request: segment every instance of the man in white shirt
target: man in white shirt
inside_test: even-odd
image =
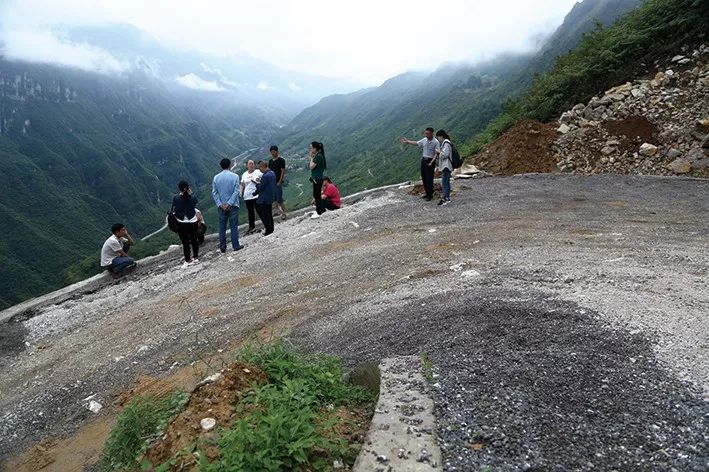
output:
[[[425,190],[425,194],[424,198],[428,201],[433,200],[434,186],[434,180],[436,156],[440,150],[440,144],[433,136],[434,132],[433,128],[429,127],[424,132],[424,138],[418,141],[410,140],[404,137],[400,137],[401,144],[412,145],[418,146],[422,150],[421,171],[422,182]]]
[[[255,232],[255,208],[257,196],[255,195],[256,191],[256,185],[260,180],[262,174],[260,170],[256,169],[253,159],[247,162],[247,170],[242,174],[241,183],[241,195],[245,202],[247,207],[248,219],[249,226],[246,235]]]
[[[112,235],[105,241],[101,250],[101,266],[110,272],[112,277],[116,278],[124,271],[135,266],[134,260],[126,254],[133,243],[133,239],[123,224],[117,223],[112,226]]]

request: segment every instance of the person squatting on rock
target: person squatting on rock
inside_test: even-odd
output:
[[[246,233],[247,235],[252,233],[256,230],[255,223],[255,218],[256,202],[257,198],[256,193],[256,182],[260,179],[263,174],[256,166],[253,160],[249,160],[247,163],[247,170],[242,174],[241,183],[241,195],[247,207],[248,219],[248,229]]]
[[[413,145],[417,146],[422,150],[421,171],[421,177],[425,192],[424,199],[430,202],[433,198],[434,188],[435,158],[440,148],[440,144],[438,140],[434,139],[433,132],[433,128],[429,127],[424,130],[424,138],[418,141],[410,140],[404,137],[400,137],[400,143],[406,145]]]
[[[126,227],[120,223],[116,223],[111,227],[112,234],[104,243],[101,250],[100,266],[109,272],[114,279],[126,270],[135,266],[134,260],[127,254],[131,245],[133,245],[133,240]]]
[[[323,186],[320,203],[320,207],[318,213],[321,214],[328,210],[332,211],[340,209],[341,205],[340,193],[338,188],[332,183],[331,177],[324,177],[323,182]]]
[[[213,178],[212,195],[218,211],[219,248],[222,253],[226,253],[226,225],[228,220],[231,231],[231,244],[234,251],[241,250],[244,246],[239,244],[238,224],[239,208],[239,193],[240,187],[238,175],[230,171],[231,161],[225,157],[220,163],[222,171]]]
[[[269,169],[267,161],[259,161],[259,169],[263,175],[258,180],[256,184],[256,210],[264,226],[264,237],[272,234],[274,230],[274,223],[272,211],[272,206],[276,196],[276,178],[274,172]]]
[[[276,191],[275,202],[280,212],[281,219],[286,221],[286,211],[283,193],[283,187],[286,171],[286,163],[284,158],[279,155],[279,148],[275,145],[271,145],[270,150],[271,157],[268,162],[268,166],[274,173],[276,180]]]
[[[322,191],[324,176],[324,172],[327,168],[325,156],[324,145],[320,142],[315,141],[311,143],[309,168],[311,172],[310,180],[313,185],[313,204],[317,210],[311,217],[316,217],[322,214],[324,210],[321,202],[322,198]]]
[[[177,232],[183,245],[184,263],[184,267],[200,262],[198,258],[199,246],[198,240],[199,220],[196,207],[198,200],[193,194],[188,182],[184,181],[179,181],[178,188],[180,193],[173,198],[172,207],[172,211],[177,221]]]
[[[436,132],[436,138],[440,145],[440,149],[437,153],[438,161],[438,170],[441,174],[442,198],[438,203],[438,205],[446,205],[450,203],[451,183],[451,176],[453,169],[452,144],[448,135],[445,130],[441,129]]]

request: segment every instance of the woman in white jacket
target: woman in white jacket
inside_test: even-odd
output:
[[[437,131],[436,138],[440,143],[440,147],[438,163],[438,170],[441,174],[442,188],[442,198],[438,203],[438,205],[446,205],[450,203],[451,183],[451,175],[453,171],[452,150],[452,145],[449,137],[445,130],[442,129]]]

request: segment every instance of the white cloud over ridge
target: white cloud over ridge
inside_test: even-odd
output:
[[[10,59],[18,59],[31,62],[59,64],[80,69],[103,73],[111,73],[122,72],[131,67],[129,63],[115,58],[109,53],[101,49],[85,43],[75,43],[63,40],[59,38],[49,31],[15,31],[13,41],[5,42],[4,55]]]
[[[196,90],[215,92],[222,92],[227,90],[215,81],[208,81],[193,73],[190,73],[185,75],[175,78],[175,82],[185,87]]]
[[[258,2],[235,2],[227,0],[150,0],[0,0],[0,39],[19,57],[48,57],[30,43],[23,44],[22,33],[46,31],[58,26],[96,26],[125,23],[144,31],[165,45],[221,56],[245,53],[287,70],[303,73],[353,79],[371,86],[406,70],[432,70],[442,63],[461,61],[472,62],[490,58],[502,52],[532,51],[540,34],[548,34],[559,24],[577,0],[494,0],[440,0],[434,4],[427,0],[365,0],[333,2],[329,0],[262,0]],[[97,65],[104,69],[116,68],[117,64],[98,52],[72,48],[58,49],[55,44],[55,59],[80,66]],[[297,76],[288,80],[297,84]]]

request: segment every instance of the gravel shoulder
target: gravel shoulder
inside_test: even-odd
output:
[[[504,470],[617,468],[621,470],[700,470],[707,465],[709,399],[709,254],[709,181],[659,177],[530,175],[457,181],[453,204],[441,209],[399,189],[384,190],[315,221],[301,215],[277,226],[274,238],[246,237],[247,249],[228,256],[206,253],[201,265],[182,271],[176,254],[167,254],[131,279],[61,303],[40,308],[27,320],[4,325],[0,342],[0,457],[12,455],[43,437],[71,435],[92,416],[81,400],[91,395],[107,403],[115,393],[130,389],[140,376],[162,376],[265,330],[281,331],[306,348],[342,354],[353,363],[397,355],[418,355],[428,351],[440,377],[436,408],[446,470],[487,465]]]

